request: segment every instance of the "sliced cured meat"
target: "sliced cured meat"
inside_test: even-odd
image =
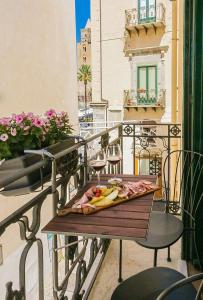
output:
[[[120,185],[122,187],[122,191],[121,191],[118,193],[124,196],[126,195],[128,196],[135,195],[139,193],[145,193],[145,192],[155,188],[155,187],[152,183],[152,182],[145,180],[141,180],[137,182],[127,182]]]
[[[146,185],[151,185],[152,183],[152,182],[145,180],[141,180],[142,183]]]
[[[95,187],[92,187],[88,189],[85,193],[85,194],[90,201],[94,196],[94,191]]]
[[[80,199],[80,200],[76,202],[73,206],[73,208],[80,208],[82,204],[84,204],[88,202],[89,200],[87,196],[86,195],[85,193]]]

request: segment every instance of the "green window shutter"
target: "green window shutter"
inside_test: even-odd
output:
[[[147,104],[155,104],[157,101],[157,94],[158,90],[157,85],[157,66],[141,66],[143,67],[138,67],[137,71],[137,75],[138,81],[137,79],[138,99],[138,104],[140,104],[144,102],[145,106]]]
[[[148,100],[151,100],[153,104],[154,103],[156,102],[156,89],[157,91],[156,82],[156,67],[152,66],[154,67],[148,67]]]
[[[155,21],[156,19],[156,0],[147,0],[149,1],[148,8],[148,17],[150,21]]]
[[[139,23],[146,23],[151,22],[156,20],[156,0],[138,0],[138,9]]]
[[[146,21],[147,17],[147,0],[139,0],[138,4],[140,5],[138,5],[139,9],[139,23],[142,23]]]

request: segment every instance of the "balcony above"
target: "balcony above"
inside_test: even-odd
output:
[[[124,90],[124,109],[131,110],[129,109],[134,109],[138,111],[139,108],[143,109],[147,112],[147,109],[152,109],[155,111],[158,109],[164,109],[165,107],[165,89],[161,89],[157,92],[157,96],[154,90],[145,91],[131,90]]]
[[[148,29],[153,28],[156,33],[157,28],[161,27],[165,27],[165,9],[164,4],[160,3],[156,5],[154,9],[154,13],[152,17],[150,16],[145,16],[141,18],[139,14],[139,12],[136,8],[127,10],[125,11],[126,21],[126,29],[129,31],[137,31],[138,35],[140,30],[145,30],[147,34]]]

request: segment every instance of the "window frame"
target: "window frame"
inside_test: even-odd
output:
[[[150,17],[149,14],[149,1],[151,0],[145,0],[146,2],[146,17],[145,19],[141,19],[140,17],[141,1],[143,0],[138,0],[138,22],[139,24],[146,23],[156,22],[156,6],[157,2],[158,1],[154,0],[155,2],[155,15],[154,17]]]
[[[145,98],[146,102],[147,102],[151,100],[149,97],[149,69],[150,67],[154,67],[155,69],[155,93],[156,101],[157,103],[158,93],[158,66],[153,64],[154,65],[149,64],[151,65],[146,65],[138,66],[137,69],[137,89],[138,91],[141,87],[140,86],[140,69],[145,68],[146,68],[146,100]],[[137,94],[138,103],[140,99],[141,101],[141,99]]]

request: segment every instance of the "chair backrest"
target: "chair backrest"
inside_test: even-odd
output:
[[[163,165],[164,186],[165,192],[165,196],[167,205],[167,209],[173,213],[177,213],[179,211],[180,207],[194,219],[196,214],[199,206],[203,197],[203,154],[195,152],[183,150],[176,150],[169,153],[166,158]]]
[[[190,300],[199,300],[201,299],[201,295],[203,284],[203,273],[200,273],[181,280],[173,284],[162,292],[158,297],[156,300],[162,300],[166,299],[167,296],[175,290],[179,288],[184,288],[185,285],[190,284],[198,280],[202,280],[197,291],[197,294],[195,299],[193,298]]]
[[[198,264],[203,271],[203,239],[202,235],[203,225],[203,219],[202,215],[203,207],[203,154],[195,152],[183,150],[174,150],[166,158],[163,165],[164,183],[166,202],[166,212],[175,214],[180,213],[182,214],[185,232],[188,231],[188,238],[185,234],[183,241],[188,248],[188,244],[190,244],[191,252],[186,259],[197,259]]]

